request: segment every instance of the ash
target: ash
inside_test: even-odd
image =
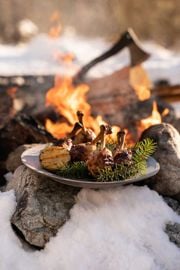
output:
[[[31,252],[24,250],[21,243],[13,231],[10,224],[10,218],[16,206],[15,197],[13,191],[0,193],[0,238],[1,242],[0,249],[0,270],[8,270],[12,269],[17,270],[68,270],[72,269],[83,270],[89,269],[96,270],[117,270],[121,269],[126,270],[179,270],[180,262],[180,249],[174,244],[170,242],[165,230],[167,223],[180,223],[180,217],[164,202],[163,198],[153,191],[146,187],[129,186],[112,190],[104,190],[98,191],[82,189],[77,197],[77,201],[71,212],[71,218],[59,231],[56,237],[52,238],[46,246],[44,250]]]

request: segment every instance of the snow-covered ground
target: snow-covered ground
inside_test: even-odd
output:
[[[78,68],[100,54],[111,46],[109,43],[100,38],[92,39],[85,38],[78,36],[65,35],[55,39],[49,38],[49,36],[45,34],[38,34],[30,43],[16,46],[0,45],[0,75],[20,75],[24,74],[28,75],[47,74],[54,74],[69,71],[69,65],[65,65],[57,59],[58,52],[72,52],[76,57],[75,65],[76,64]],[[146,50],[151,53],[151,57],[144,65],[148,72],[152,80],[163,79],[168,79],[172,84],[180,83],[180,53],[178,54],[170,51],[152,42],[145,42],[143,45]],[[122,51],[122,52],[99,64],[90,71],[90,75],[95,77],[104,75],[105,74],[109,74],[129,63],[129,57],[127,49]],[[75,72],[76,68],[72,71]]]
[[[180,262],[180,250],[174,244],[170,242],[167,235],[164,231],[166,222],[180,222],[180,218],[172,211],[158,194],[146,187],[128,186],[111,190],[100,191],[88,190],[83,189],[78,195],[77,202],[71,211],[71,218],[59,231],[56,237],[52,238],[46,246],[44,250],[32,252],[24,250],[20,242],[12,230],[10,223],[10,218],[16,206],[15,197],[13,191],[0,193],[0,270],[69,270],[73,269],[82,270],[167,270],[179,270]]]

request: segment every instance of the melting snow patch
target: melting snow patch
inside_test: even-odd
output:
[[[59,231],[57,235],[47,244],[45,250],[33,252],[24,251],[20,243],[15,235],[10,225],[10,218],[14,210],[16,204],[13,192],[0,193],[0,269],[3,270],[37,270],[69,270],[73,269],[82,270],[151,270],[179,270],[180,262],[180,250],[174,244],[170,242],[164,230],[166,222],[180,222],[180,218],[172,211],[158,194],[146,187],[127,186],[127,187],[111,190],[98,191],[90,190],[81,190],[77,197],[77,202],[71,211],[71,218]]]

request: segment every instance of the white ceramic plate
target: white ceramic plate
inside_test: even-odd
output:
[[[39,145],[31,148],[23,152],[23,153],[21,157],[23,164],[30,168],[38,173],[53,179],[54,180],[60,183],[72,186],[87,188],[92,188],[96,189],[103,188],[111,188],[136,182],[149,178],[158,173],[158,172],[160,168],[159,164],[154,158],[150,157],[147,161],[147,167],[146,174],[123,180],[111,182],[97,182],[96,180],[80,179],[71,179],[62,177],[55,174],[51,172],[49,172],[42,168],[40,164],[39,157],[40,151],[47,145],[43,144]]]

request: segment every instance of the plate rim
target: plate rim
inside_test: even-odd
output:
[[[101,187],[123,185],[138,182],[147,179],[153,176],[159,172],[160,168],[160,164],[153,157],[149,157],[148,160],[154,163],[156,167],[154,171],[149,172],[147,177],[145,177],[147,173],[135,178],[129,178],[124,180],[114,181],[110,181],[100,182],[95,179],[93,181],[86,179],[78,179],[68,178],[61,176],[55,174],[46,170],[41,167],[40,169],[36,168],[30,164],[26,163],[25,156],[30,152],[31,152],[36,149],[37,152],[36,159],[37,157],[39,162],[39,152],[48,144],[39,144],[37,145],[25,150],[21,155],[21,160],[24,165],[37,173],[52,179],[60,183],[73,186],[80,187],[82,186],[83,187],[87,185],[89,189],[90,188],[97,188]],[[89,185],[93,185],[95,187],[89,187]],[[39,164],[40,166],[40,161]]]

